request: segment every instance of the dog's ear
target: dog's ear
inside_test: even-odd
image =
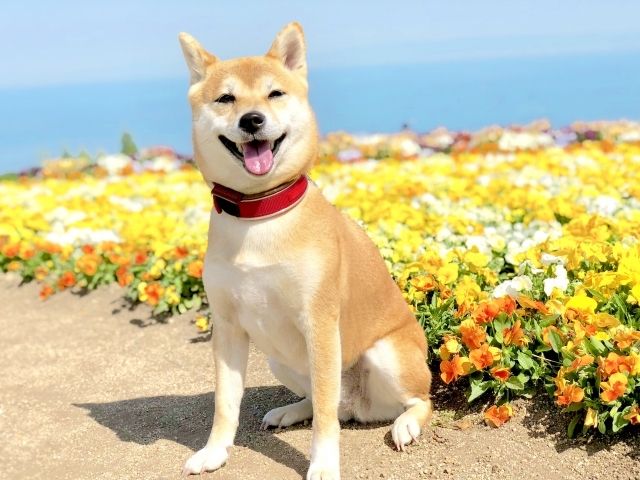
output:
[[[207,67],[217,61],[217,58],[205,50],[195,38],[186,33],[182,32],[178,36],[183,53],[188,67],[190,71],[191,81],[191,85],[197,83],[203,79],[206,73]]]
[[[277,35],[270,49],[267,54],[267,56],[275,58],[281,61],[286,68],[306,79],[307,73],[306,52],[306,48],[303,30],[300,24],[296,22],[291,22],[284,27]]]

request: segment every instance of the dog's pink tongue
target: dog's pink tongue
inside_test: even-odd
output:
[[[273,155],[268,141],[253,141],[243,145],[244,165],[246,170],[255,175],[263,175],[269,172],[273,165]]]

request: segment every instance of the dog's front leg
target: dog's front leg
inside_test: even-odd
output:
[[[213,334],[214,354],[216,371],[215,408],[213,424],[209,438],[205,447],[193,455],[186,463],[183,470],[183,475],[199,474],[205,471],[213,471],[225,464],[228,458],[228,450],[233,444],[239,421],[240,405],[244,390],[244,384],[248,355],[249,338],[245,331],[232,322],[224,320],[218,320],[214,325]]]
[[[332,316],[323,313],[321,318],[313,318],[308,331],[307,346],[310,368],[311,386],[313,413],[313,431],[310,468],[307,474],[307,480],[338,480],[340,476],[339,443],[340,427],[338,417],[338,411],[341,389],[341,348],[339,327],[337,314]]]

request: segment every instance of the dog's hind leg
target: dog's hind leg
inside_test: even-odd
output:
[[[304,398],[300,401],[292,404],[270,410],[264,417],[262,423],[262,428],[267,428],[271,426],[278,427],[286,427],[311,419],[313,414],[312,405],[310,398],[310,378],[303,376],[284,365],[271,358],[268,361],[273,374],[279,381],[297,395]]]
[[[391,431],[393,442],[398,450],[404,450],[405,446],[417,440],[424,426],[430,417],[432,409],[429,393],[431,385],[431,374],[426,364],[426,344],[423,333],[417,323],[412,323],[382,338],[364,353],[362,361],[365,369],[368,373],[367,384],[363,393],[366,401],[361,402],[356,411],[356,418],[364,422],[385,420],[395,418]]]

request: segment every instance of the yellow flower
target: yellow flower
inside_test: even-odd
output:
[[[166,288],[165,292],[165,297],[169,305],[176,305],[180,303],[180,297],[177,293],[175,285],[171,285]]]
[[[146,282],[140,282],[137,287],[138,295],[138,297],[141,302],[145,302],[148,298],[148,296],[146,292],[147,284]]]
[[[585,418],[584,422],[584,426],[586,427],[590,427],[594,428],[597,427],[598,421],[598,412],[590,407],[588,407]]]
[[[448,360],[451,356],[459,351],[461,347],[458,341],[455,337],[450,336],[446,336],[439,350],[439,355],[442,360]]]
[[[478,269],[484,267],[489,263],[490,259],[488,256],[481,253],[477,249],[470,250],[465,253],[463,257],[463,262]]]
[[[458,305],[464,305],[462,304],[470,305],[480,299],[482,291],[480,287],[473,278],[467,275],[462,276],[454,289],[454,296]]]
[[[631,296],[633,300],[633,303],[640,303],[640,283],[637,283],[631,290]]]
[[[574,296],[566,303],[565,307],[568,309],[573,309],[583,311],[583,312],[594,313],[597,306],[597,302],[594,299],[587,296],[583,293],[581,293],[575,296]]]
[[[164,259],[160,258],[156,260],[156,261],[150,269],[149,271],[149,275],[154,279],[159,278],[162,274],[166,266],[166,262]]]
[[[207,317],[203,316],[198,316],[195,321],[195,324],[197,328],[200,332],[205,332],[209,330],[209,321]]]
[[[452,284],[458,277],[458,273],[459,269],[458,264],[454,263],[450,263],[438,269],[436,273],[436,277],[439,282],[447,285]]]

